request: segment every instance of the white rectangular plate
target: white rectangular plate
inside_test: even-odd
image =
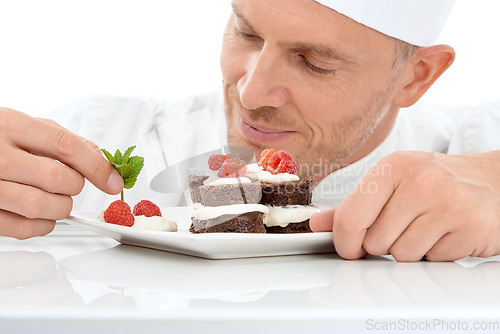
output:
[[[170,207],[161,209],[163,217],[177,222],[179,228],[177,232],[164,232],[141,230],[97,221],[98,211],[85,211],[73,212],[66,222],[112,238],[123,244],[138,246],[212,259],[220,259],[254,257],[335,252],[331,232],[313,233],[279,234],[214,233],[196,234],[188,232],[190,224],[189,207]]]

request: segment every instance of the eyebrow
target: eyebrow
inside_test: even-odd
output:
[[[353,59],[354,57],[350,54],[346,52],[342,52],[339,50],[335,50],[325,45],[318,45],[307,43],[302,43],[299,42],[295,43],[280,43],[292,49],[300,51],[309,51],[317,54],[323,56],[336,60],[347,62],[354,62]],[[236,3],[237,1],[233,0],[231,5],[232,5],[233,14],[252,30],[258,33],[258,31],[244,16],[241,12],[238,5]]]
[[[350,54],[342,52],[339,50],[334,50],[324,45],[319,45],[303,43],[291,43],[289,44],[285,44],[289,47],[295,50],[302,51],[309,51],[316,54],[329,58],[340,61],[347,62],[354,62],[353,58]]]

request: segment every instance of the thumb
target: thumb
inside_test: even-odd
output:
[[[122,177],[112,166],[109,177],[107,180],[107,189],[103,189],[102,186],[98,187],[102,190],[113,195],[118,193],[122,191],[124,186],[124,182]],[[80,136],[80,139],[90,148],[94,151],[100,156],[103,156],[102,152],[97,144],[85,138]],[[106,162],[106,165],[110,164],[107,160],[103,158]],[[109,167],[105,168],[109,170]]]
[[[333,225],[335,208],[332,208],[315,214],[311,217],[309,222],[311,230],[314,232],[331,232],[333,228]]]

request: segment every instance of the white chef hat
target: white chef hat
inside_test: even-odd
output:
[[[429,46],[436,43],[453,5],[455,0],[315,0],[318,2],[362,24],[378,31],[384,34],[418,46]]]

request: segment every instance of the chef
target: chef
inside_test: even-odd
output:
[[[381,255],[389,254],[399,261],[416,261],[425,256],[429,261],[448,261],[470,256],[487,257],[500,254],[500,102],[490,102],[470,108],[442,108],[419,106],[416,102],[453,63],[455,52],[451,46],[435,44],[454,1],[442,0],[291,0],[232,0],[233,10],[224,33],[221,60],[223,80],[221,90],[173,102],[149,98],[107,96],[99,95],[77,101],[53,114],[56,121],[34,119],[18,111],[1,109],[0,140],[0,234],[22,239],[45,234],[53,229],[55,220],[65,218],[72,209],[102,209],[122,190],[123,181],[100,154],[99,146],[110,150],[137,145],[136,153],[146,157],[145,171],[136,187],[125,194],[131,204],[147,197],[161,206],[185,204],[186,175],[200,168],[209,154],[245,146],[257,156],[267,147],[288,151],[298,161],[300,176],[314,176],[314,202],[325,209],[310,219],[314,231],[333,231],[333,242],[339,255],[347,259],[358,259],[368,254]],[[86,179],[95,185],[84,185]]]

